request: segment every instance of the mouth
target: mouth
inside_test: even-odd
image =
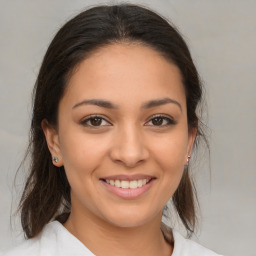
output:
[[[141,187],[147,184],[153,180],[153,178],[149,179],[144,179],[132,180],[128,181],[130,180],[108,179],[104,179],[102,180],[111,186],[114,186],[118,188],[127,189],[136,189]]]
[[[108,191],[114,194],[119,197],[127,199],[132,199],[136,198],[140,196],[149,190],[156,179],[155,177],[142,175],[137,175],[135,176],[115,176],[103,178],[100,179],[104,186],[107,190]]]

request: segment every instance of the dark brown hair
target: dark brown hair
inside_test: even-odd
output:
[[[33,111],[31,126],[30,143],[28,151],[31,158],[30,170],[21,199],[19,207],[21,214],[21,222],[26,238],[34,238],[50,220],[56,219],[63,223],[67,220],[71,209],[70,188],[65,172],[64,167],[58,168],[53,165],[41,125],[42,119],[47,119],[50,124],[57,127],[58,105],[63,96],[70,77],[75,67],[90,54],[101,47],[115,43],[138,43],[152,48],[177,66],[181,72],[186,95],[188,128],[197,128],[196,144],[202,133],[199,126],[199,117],[195,114],[202,95],[202,90],[197,71],[193,63],[188,47],[177,30],[159,15],[145,8],[129,4],[109,6],[105,5],[94,7],[81,13],[66,23],[58,32],[52,41],[44,57],[34,88]],[[196,221],[195,200],[195,193],[188,169],[185,170],[179,186],[172,198],[172,202],[182,222],[189,233],[193,233]]]

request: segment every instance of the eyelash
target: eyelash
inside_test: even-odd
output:
[[[167,122],[166,124],[162,125],[153,125],[156,127],[164,127],[172,125],[175,125],[177,123],[173,118],[165,116],[165,115],[160,114],[156,114],[156,115],[151,116],[149,121],[147,123],[150,121],[151,123],[152,121],[153,120],[157,118],[162,119],[162,120]]]
[[[89,117],[81,121],[81,124],[84,126],[92,128],[96,128],[104,126],[111,126],[111,125],[106,119],[99,115],[90,115]],[[162,125],[154,125],[152,126],[159,127],[164,127],[172,125],[176,125],[174,124],[178,123],[171,118],[164,115],[158,114],[156,115],[152,115],[154,116],[150,117],[149,121],[147,121],[147,123],[151,122],[155,119],[157,118],[162,119],[162,120],[167,122],[166,124]],[[94,119],[96,119],[96,118],[100,120],[101,121],[99,125],[95,125],[89,124],[87,123],[90,122]],[[104,121],[108,123],[108,125],[101,125],[102,123],[102,121]],[[149,126],[151,125],[146,125]]]
[[[96,119],[96,118],[101,120],[102,123],[102,119],[103,120],[108,123],[109,123],[106,119],[99,115],[90,115],[89,117],[81,121],[81,123],[82,125],[87,127],[94,128],[100,127],[103,125],[95,126],[91,124],[90,125],[86,123],[93,121],[91,120],[95,119]],[[110,126],[110,124],[106,125],[104,126]]]

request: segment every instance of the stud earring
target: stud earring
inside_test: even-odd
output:
[[[187,165],[186,163],[185,167],[188,168],[190,159],[191,157],[191,155],[188,155],[187,158]]]
[[[58,163],[58,157],[53,156],[52,159],[55,163]]]

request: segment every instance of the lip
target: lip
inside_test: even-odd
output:
[[[106,189],[107,191],[116,196],[125,199],[134,199],[138,198],[146,193],[153,185],[156,179],[157,178],[147,175],[142,175],[138,174],[140,175],[130,175],[132,176],[123,175],[107,176],[109,177],[101,178],[100,180],[102,184]],[[122,180],[129,181],[134,180],[138,180],[140,179],[149,179],[150,181],[146,184],[141,187],[140,187],[133,189],[128,188],[126,189],[116,187],[107,183],[106,180]]]
[[[100,178],[100,180],[121,180],[128,181],[144,179],[155,179],[156,177],[148,175],[140,174],[137,174],[133,175],[116,175],[108,176]]]

